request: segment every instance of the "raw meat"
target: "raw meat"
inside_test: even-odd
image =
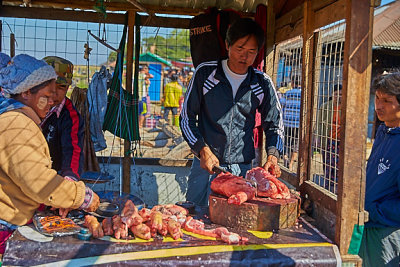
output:
[[[290,199],[290,193],[288,187],[274,176],[263,168],[257,167],[250,170],[246,174],[246,179],[253,180],[257,182],[257,196],[268,197],[276,199]]]
[[[150,228],[145,224],[141,224],[137,225],[132,225],[130,228],[130,229],[135,236],[142,239],[149,240],[151,237]]]
[[[113,229],[114,231],[114,235],[116,239],[127,238],[128,234],[128,229],[127,225],[122,222],[121,216],[117,215],[114,215],[112,218]]]
[[[104,235],[109,235],[109,236],[113,235],[114,231],[113,230],[112,222],[111,218],[106,218],[104,219],[103,219],[102,223]]]
[[[184,229],[187,231],[206,236],[218,238],[222,240],[224,242],[229,244],[233,244],[244,243],[248,242],[248,238],[239,236],[238,234],[231,232],[226,228],[224,227],[220,227],[213,229],[204,229],[204,223],[189,216],[186,221],[184,225]]]
[[[129,227],[133,225],[138,225],[142,223],[143,222],[143,218],[139,215],[137,207],[134,204],[131,200],[127,200],[123,209],[121,213],[121,218],[122,222],[126,224]]]
[[[253,187],[242,178],[237,176],[235,176],[229,173],[220,173],[211,183],[211,189],[217,193],[228,197],[228,203],[240,205],[246,201],[254,198],[256,191],[257,190]]]

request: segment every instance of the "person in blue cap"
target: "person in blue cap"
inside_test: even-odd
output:
[[[39,126],[40,121],[44,118],[52,105],[55,92],[55,82],[57,75],[52,67],[45,62],[30,56],[22,54],[14,57],[8,66],[0,70],[0,85],[3,89],[6,96],[0,96],[0,242],[0,254],[4,254],[5,242],[16,228],[30,222],[35,212],[41,204],[60,209],[60,214],[66,216],[65,211],[71,209],[82,209],[88,211],[95,211],[99,205],[99,197],[81,181],[77,182],[70,178],[58,175],[56,171],[51,168],[51,160],[48,146]]]

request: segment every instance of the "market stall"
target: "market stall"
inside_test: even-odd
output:
[[[290,266],[338,266],[341,262],[337,247],[328,240],[306,221],[301,218],[299,227],[280,230],[276,232],[262,231],[240,231],[239,234],[250,239],[246,244],[234,245],[229,245],[213,238],[193,234],[185,231],[182,239],[174,240],[168,236],[163,238],[158,236],[148,241],[136,238],[132,240],[119,240],[106,236],[101,239],[91,239],[87,241],[80,240],[75,236],[57,237],[47,242],[34,241],[23,235],[18,229],[9,240],[7,250],[3,259],[3,266],[33,266],[37,265],[56,266],[88,266],[96,264],[149,266],[235,266],[265,265]]]

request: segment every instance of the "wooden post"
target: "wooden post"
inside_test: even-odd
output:
[[[298,175],[298,186],[302,185],[305,180],[309,177],[309,164],[312,153],[311,149],[312,145],[312,113],[313,109],[312,106],[314,91],[313,85],[314,79],[314,74],[315,44],[315,35],[313,34],[314,28],[314,12],[312,9],[312,0],[306,0],[304,4],[303,14],[304,12],[303,35],[302,62],[302,80],[301,86],[302,90],[301,99],[301,108],[299,134],[299,144]]]
[[[266,32],[265,53],[265,72],[272,78],[274,74],[274,53],[275,35],[274,37],[275,29],[275,21],[274,4],[274,0],[268,0],[267,7],[267,28]],[[261,138],[262,142],[260,149],[260,163],[262,167],[265,163],[267,158],[265,148],[265,136],[264,131]]]
[[[374,1],[356,0],[346,0],[346,27],[344,47],[343,79],[342,92],[341,132],[340,141],[338,186],[336,226],[335,233],[335,243],[339,246],[340,254],[347,254],[353,230],[354,224],[364,224],[364,214],[363,210],[364,204],[366,152],[367,122],[369,95],[372,47],[372,31],[373,11]]]
[[[15,56],[15,37],[14,33],[11,33],[10,36],[10,56],[11,58]]]
[[[132,79],[133,75],[133,57],[134,37],[135,11],[128,11],[128,37],[126,59],[126,88],[127,92],[133,93]],[[131,183],[130,179],[131,153],[131,142],[128,140],[124,140],[124,150],[123,167],[123,171],[122,192],[130,194],[130,183]]]

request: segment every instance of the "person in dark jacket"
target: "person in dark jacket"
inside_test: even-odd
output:
[[[70,61],[56,56],[50,56],[42,59],[54,68],[58,76],[56,83],[56,94],[54,98],[54,106],[47,115],[41,124],[43,133],[48,143],[51,157],[53,162],[52,167],[62,176],[68,176],[78,181],[83,170],[84,158],[83,148],[84,132],[84,124],[83,120],[71,101],[66,96],[69,87],[72,83],[73,65]]]
[[[281,109],[273,83],[267,75],[251,67],[258,53],[264,42],[264,33],[261,27],[250,18],[243,18],[235,21],[228,30],[226,40],[226,47],[228,51],[228,59],[201,63],[197,68],[189,84],[180,117],[180,126],[184,138],[194,153],[200,159],[194,158],[189,176],[186,199],[193,202],[199,206],[207,206],[210,189],[210,183],[215,176],[212,166],[219,165],[236,175],[244,176],[255,156],[253,136],[253,129],[255,125],[255,115],[257,110],[261,113],[262,125],[266,135],[267,162],[264,166],[265,170],[272,167],[279,177],[280,171],[277,162],[283,147],[283,126]]]
[[[400,139],[400,72],[382,75],[374,80],[373,87],[376,91],[375,96],[375,109],[377,117],[385,123],[379,126],[367,165],[366,176],[365,209],[369,214],[369,220],[365,225],[364,231],[359,254],[363,260],[363,266],[389,266],[398,267],[400,262],[400,159],[399,155]]]

